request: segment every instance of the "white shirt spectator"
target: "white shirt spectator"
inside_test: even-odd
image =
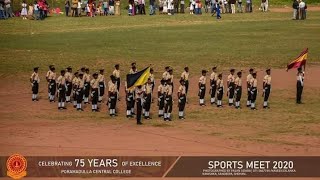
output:
[[[305,7],[305,2],[301,1],[299,4],[299,8],[301,9],[304,9]]]

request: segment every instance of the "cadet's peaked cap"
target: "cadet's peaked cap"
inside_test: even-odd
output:
[[[98,70],[101,72],[102,72],[105,70],[103,69]]]
[[[202,73],[206,73],[208,71],[206,70],[202,70]]]
[[[76,75],[80,73],[77,71],[73,74]]]
[[[33,67],[34,71],[39,69],[39,67],[34,67],[34,69]]]
[[[61,73],[65,73],[65,70],[61,70]]]
[[[81,72],[79,72],[79,76],[83,76],[83,73]]]
[[[250,72],[254,71],[254,69],[252,68],[250,68],[249,71]]]
[[[166,66],[165,69],[169,69],[170,67],[171,66]]]
[[[242,73],[240,70],[238,73],[237,71],[237,75],[241,75]]]
[[[215,65],[212,69],[212,70],[216,70],[217,68]]]
[[[93,76],[97,76],[98,74],[96,71],[94,74],[93,72]]]
[[[131,65],[132,66],[136,65],[136,62],[132,62]]]
[[[70,70],[73,68],[70,66],[68,66],[67,69]]]
[[[230,72],[234,72],[236,70],[232,68],[231,70],[230,68]]]
[[[218,76],[218,77],[222,77],[222,73],[221,72]]]
[[[270,71],[272,69],[269,68],[265,70],[267,71],[266,72]]]
[[[182,82],[186,82],[182,79],[181,78],[179,82],[181,83]]]
[[[50,68],[54,67],[54,65],[49,65],[49,69]]]

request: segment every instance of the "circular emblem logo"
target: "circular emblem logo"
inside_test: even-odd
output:
[[[18,154],[14,154],[10,156],[7,161],[7,172],[8,176],[13,177],[11,178],[18,179],[24,177],[26,175],[27,161],[22,155]]]

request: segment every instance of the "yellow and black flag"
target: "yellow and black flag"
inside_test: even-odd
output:
[[[144,69],[143,70],[138,72],[134,74],[127,74],[126,79],[127,77],[127,88],[130,89],[131,89],[140,85],[144,85],[147,82],[150,75],[150,67],[148,67]]]

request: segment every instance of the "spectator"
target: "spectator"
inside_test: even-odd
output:
[[[210,7],[210,0],[205,0],[205,4],[204,9],[205,7],[205,13],[208,13],[209,5]]]
[[[109,0],[109,15],[114,15],[114,0]]]
[[[267,12],[267,0],[261,0],[261,8],[262,12]]]
[[[150,0],[149,5],[150,3],[150,13],[148,14],[153,15],[155,14],[155,9],[154,11],[155,7],[155,0]]]
[[[180,2],[179,1],[181,0],[173,0],[174,6],[174,11],[175,13],[179,13],[179,6]]]
[[[185,5],[185,0],[180,0],[180,13],[184,13]]]
[[[236,0],[229,0],[229,1],[231,5],[231,13],[234,14],[235,14],[235,6]]]
[[[0,2],[0,19],[6,19],[5,14],[4,7],[4,3],[2,2]]]
[[[27,19],[26,15],[27,17],[27,5],[25,1],[26,0],[23,0],[23,2],[21,6],[22,6],[21,15],[23,18],[23,19]]]
[[[194,2],[195,4],[194,0],[191,0],[190,3],[190,7],[189,11],[190,9],[190,14],[193,14],[194,12]]]
[[[115,0],[115,15],[121,15],[120,2],[120,0]]]
[[[228,4],[228,0],[224,0],[223,9],[223,13],[228,13],[229,11]]]
[[[33,16],[34,8],[32,4],[32,3],[29,4],[28,13],[28,18],[32,18]]]
[[[293,10],[293,20],[298,20],[299,18],[299,4],[298,0],[293,0],[293,6],[292,4]]]
[[[77,12],[78,4],[78,0],[72,0],[72,4],[71,9],[72,17],[77,16],[78,16]]]
[[[252,10],[252,0],[246,0],[246,12],[250,12],[251,14]]]
[[[131,16],[133,15],[133,11],[131,10],[133,10],[132,6],[133,8],[132,4],[129,3],[128,8],[128,15]]]
[[[306,11],[307,7],[304,1],[302,0],[300,0],[299,7],[299,11],[300,19],[302,20],[306,19]]]
[[[35,1],[34,4],[33,8],[34,6],[33,10],[34,8],[34,18],[35,20],[39,20],[39,7],[37,1]]]
[[[237,0],[238,6],[238,12],[242,12],[241,13],[243,12],[242,7],[242,0]]]
[[[5,5],[5,12],[6,18],[13,17],[11,4],[11,0],[6,0],[4,1]]]
[[[174,13],[174,4],[173,0],[168,0],[168,15],[173,15]]]
[[[82,5],[81,0],[78,0],[77,5],[77,13],[79,18],[81,15],[81,3]]]
[[[67,0],[65,2],[65,8],[66,16],[69,16],[69,14],[70,2],[71,1]]]
[[[139,8],[140,12],[138,13],[143,14],[145,15],[146,14],[145,11],[145,0],[140,0],[138,1],[139,3]]]

